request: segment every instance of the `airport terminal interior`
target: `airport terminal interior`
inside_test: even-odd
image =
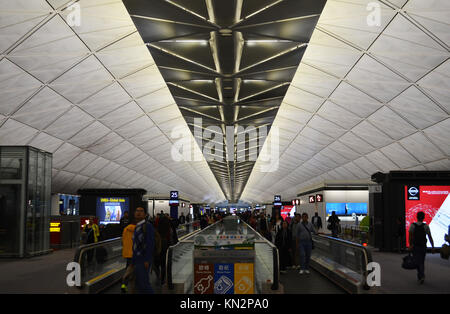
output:
[[[181,295],[380,294],[450,294],[450,0],[0,0],[0,294],[137,294],[144,293]]]

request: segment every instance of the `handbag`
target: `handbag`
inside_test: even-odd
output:
[[[418,268],[417,267],[416,263],[411,253],[408,253],[408,255],[404,257],[403,256],[402,268],[410,270]]]

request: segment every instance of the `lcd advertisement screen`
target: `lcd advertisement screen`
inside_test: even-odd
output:
[[[326,211],[327,215],[331,215],[334,210],[338,216],[352,216],[353,214],[360,215],[367,215],[367,203],[326,203]]]
[[[97,197],[97,203],[96,214],[99,220],[100,224],[120,223],[120,219],[121,219],[124,212],[129,210],[129,197]]]
[[[282,217],[285,220],[288,216],[293,217],[296,211],[296,206],[292,205],[284,205],[286,206],[282,206],[280,213]]]
[[[406,241],[408,247],[409,245],[409,229],[411,224],[417,221],[416,215],[419,211],[423,211],[425,214],[425,222],[429,225],[432,237],[433,237],[435,247],[441,247],[445,242],[444,237],[450,225],[450,186],[405,186],[405,207]],[[427,246],[431,248],[431,244],[427,238]]]

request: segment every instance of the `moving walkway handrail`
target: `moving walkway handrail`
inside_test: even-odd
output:
[[[176,244],[169,246],[166,253],[166,275],[168,287],[171,291],[172,290],[174,289],[172,273],[172,265],[173,249],[181,243],[183,242],[187,242],[185,239],[199,232],[204,231],[214,226],[221,221],[218,221],[201,230],[201,228],[183,236],[179,240]]]
[[[362,252],[361,269],[363,270],[362,274],[363,278],[367,278],[368,272],[367,265],[373,261],[371,252],[368,248],[360,244],[346,240],[338,238],[323,234],[315,234],[317,235],[312,235],[313,239],[319,240],[324,239],[333,243],[335,243],[340,246],[348,247],[349,248],[356,249]],[[363,289],[368,290],[371,288],[367,285],[367,281],[363,281]],[[346,265],[341,265],[344,266]]]
[[[113,244],[121,244],[122,238],[123,237],[117,237],[115,238],[109,239],[93,243],[80,245],[76,250],[74,257],[74,262],[78,263],[81,267],[83,254],[86,251],[91,250],[102,247],[106,245]],[[194,231],[189,233],[182,236],[179,240],[179,241],[199,231],[200,230],[196,230]],[[197,223],[199,223],[199,221],[195,220],[194,221],[179,226],[193,225]]]
[[[372,259],[372,255],[368,248],[360,244],[346,240],[338,238],[333,237],[328,235],[320,234],[316,234],[318,235],[313,235],[313,237],[325,238],[332,241],[332,242],[339,243],[339,245],[343,245],[348,247],[355,248],[359,249],[363,251],[363,253],[365,264],[365,269],[367,265],[368,264],[373,261]]]
[[[279,286],[279,259],[278,250],[274,244],[266,239],[255,230],[251,226],[241,219],[240,220],[241,222],[246,224],[248,228],[252,230],[264,240],[259,240],[255,242],[268,244],[272,249],[273,255],[273,263],[274,267],[273,276],[273,282],[271,286],[271,290],[278,290]],[[166,266],[168,289],[173,290],[174,288],[172,274],[172,265],[173,249],[183,241],[185,237],[174,245],[169,247],[167,251],[166,259],[167,267]],[[202,229],[197,230],[189,235],[190,236],[198,232],[202,232],[217,225],[217,224],[223,222],[220,220]],[[183,242],[188,242],[187,240]]]
[[[243,222],[252,230],[257,234],[259,234],[263,240],[264,241],[254,241],[257,242],[262,242],[267,244],[272,248],[273,256],[274,271],[273,274],[273,282],[271,288],[273,290],[278,290],[279,286],[279,256],[277,247],[270,241],[268,240],[262,235],[254,229],[248,224],[244,221],[241,222]]]
[[[106,244],[108,244],[121,241],[122,239],[121,237],[118,237],[114,238],[89,244],[85,244],[78,247],[75,253],[74,258],[74,262],[76,262],[81,265],[81,259],[82,253],[86,250],[93,249],[91,248],[101,247],[105,245]]]

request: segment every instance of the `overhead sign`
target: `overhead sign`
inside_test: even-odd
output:
[[[274,202],[281,202],[281,196],[279,195],[275,195],[274,198]]]
[[[323,195],[321,194],[316,194],[316,202],[323,202]]]
[[[178,200],[179,196],[178,191],[171,191],[170,194],[170,199],[173,200]]]
[[[315,203],[315,196],[313,195],[314,196],[309,196],[309,203]]]

